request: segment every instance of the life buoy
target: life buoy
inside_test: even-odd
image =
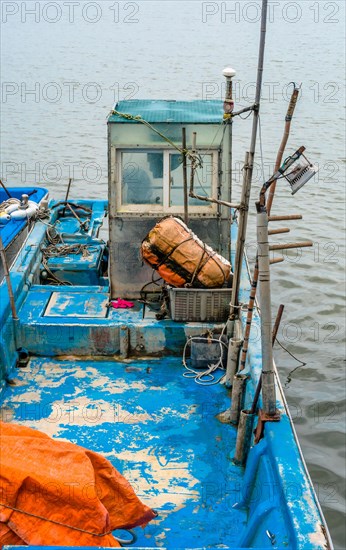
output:
[[[36,203],[32,201],[28,201],[28,206],[25,208],[19,208],[11,213],[10,215],[12,220],[16,220],[29,219],[33,217],[36,213],[39,207],[40,206]]]
[[[19,199],[13,198],[11,198],[5,201],[0,205],[0,209],[5,212],[5,213],[10,214],[14,211],[17,210],[21,202]]]

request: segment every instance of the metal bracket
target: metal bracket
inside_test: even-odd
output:
[[[240,203],[237,209],[240,211],[244,211],[245,212],[249,211],[249,206],[248,206],[244,203]]]
[[[256,445],[263,437],[265,424],[267,422],[279,422],[281,418],[281,414],[277,408],[275,412],[273,415],[269,415],[265,413],[262,409],[259,409],[258,416],[258,422],[256,428],[254,432],[255,436],[255,437],[254,441]]]

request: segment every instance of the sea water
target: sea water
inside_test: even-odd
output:
[[[62,198],[65,194],[69,177],[73,178],[71,197],[107,197],[107,114],[117,100],[142,98],[183,99],[223,99],[225,91],[222,69],[229,64],[237,71],[233,86],[236,110],[252,103],[254,98],[260,23],[260,2],[248,0],[231,1],[81,1],[74,2],[1,2],[1,79],[1,175],[7,185],[39,184],[48,187],[52,196]],[[272,174],[293,81],[302,86],[286,151],[288,155],[304,144],[309,159],[319,167],[319,174],[292,198],[285,180],[279,181],[272,214],[301,213],[304,220],[277,224],[291,227],[291,234],[271,238],[273,242],[313,240],[314,247],[284,253],[285,262],[272,266],[273,317],[280,303],[286,305],[278,337],[280,342],[297,360],[276,344],[275,358],[305,458],[336,546],[341,549],[346,547],[343,523],[345,508],[345,421],[344,258],[345,126],[344,120],[345,10],[343,1],[280,0],[269,2],[267,41],[259,135],[247,238],[247,254],[252,265],[255,253],[255,202],[262,182]],[[238,198],[244,155],[249,146],[251,119],[242,120],[238,117],[234,122],[233,198]]]

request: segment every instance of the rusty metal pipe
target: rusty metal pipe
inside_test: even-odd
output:
[[[292,249],[297,248],[312,247],[314,242],[310,241],[303,241],[301,242],[292,243],[274,244],[269,246],[269,250],[277,250]]]
[[[299,220],[303,219],[303,216],[299,214],[292,214],[288,215],[273,215],[269,216],[268,220],[269,222],[274,221],[282,221],[295,220]]]
[[[250,447],[253,430],[253,426],[255,415],[248,410],[243,410],[240,412],[240,416],[237,434],[235,455],[233,460],[235,464],[241,465],[245,464]]]
[[[66,205],[68,201],[70,191],[72,180],[72,178],[69,178],[68,186],[67,189],[65,197],[65,204],[64,208],[62,212],[62,216],[65,217]]]
[[[268,230],[268,234],[269,236],[272,235],[286,233],[290,232],[290,229],[286,227],[282,227],[284,228],[280,228]]]
[[[11,199],[12,197],[8,190],[0,178],[0,184],[6,193],[8,197],[9,198]]]
[[[229,419],[232,424],[238,425],[240,413],[243,407],[244,398],[246,389],[247,375],[237,374],[233,377],[232,392],[232,400]]]
[[[242,339],[234,338],[230,338],[229,341],[226,372],[224,379],[224,383],[227,388],[231,388],[236,372],[237,372],[239,355],[242,344]]]
[[[280,263],[284,261],[284,258],[282,257],[276,257],[270,260],[270,265]]]

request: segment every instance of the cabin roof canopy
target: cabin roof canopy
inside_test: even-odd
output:
[[[176,123],[217,124],[221,123],[223,119],[223,102],[220,100],[196,100],[186,101],[164,100],[126,100],[118,102],[114,108],[116,111],[133,116],[138,116],[150,123]],[[115,114],[111,114],[108,119],[109,123],[135,123],[137,122],[120,116]]]

